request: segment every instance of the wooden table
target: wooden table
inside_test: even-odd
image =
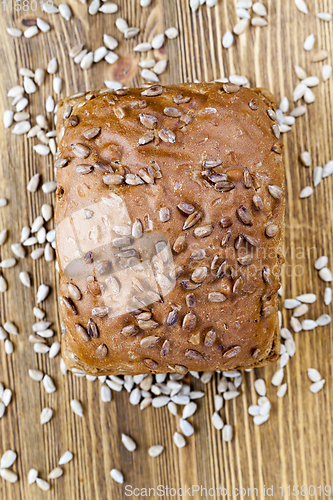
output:
[[[53,266],[40,260],[32,262],[30,257],[3,273],[9,282],[9,290],[1,296],[1,323],[12,319],[17,325],[21,334],[14,338],[15,352],[10,356],[5,354],[3,342],[0,347],[0,380],[13,390],[13,399],[0,423],[0,454],[10,447],[18,452],[18,459],[13,468],[19,473],[19,481],[12,485],[0,479],[0,498],[8,500],[38,500],[44,498],[64,500],[105,500],[126,498],[124,488],[110,479],[110,471],[114,466],[124,473],[125,483],[140,488],[162,485],[178,488],[195,484],[208,488],[246,488],[246,498],[264,498],[264,486],[274,488],[274,500],[281,497],[280,486],[293,485],[312,485],[317,489],[314,496],[306,495],[301,498],[321,498],[318,487],[333,483],[333,329],[327,327],[295,335],[297,352],[286,369],[285,379],[288,383],[288,392],[283,401],[277,398],[270,379],[276,367],[270,367],[246,374],[241,396],[227,404],[222,411],[223,420],[235,426],[235,438],[226,444],[211,423],[216,380],[204,387],[196,380],[193,385],[206,393],[193,420],[196,436],[187,439],[188,445],[179,451],[172,442],[172,436],[177,427],[176,419],[165,408],[140,410],[130,405],[126,393],[114,394],[111,404],[102,403],[99,396],[100,385],[68,374],[64,377],[59,371],[59,357],[49,361],[48,356],[35,354],[27,339],[34,319],[32,311],[38,286],[42,281],[52,286],[51,296],[45,303],[47,317],[57,321],[56,294],[57,276]],[[297,10],[292,0],[265,1],[269,11],[267,28],[247,28],[228,51],[222,48],[221,36],[236,23],[235,1],[219,0],[216,8],[201,7],[194,15],[190,12],[188,0],[153,0],[151,8],[140,9],[138,0],[119,0],[119,14],[90,16],[85,5],[73,0],[70,4],[74,13],[72,20],[67,22],[59,16],[42,13],[39,4],[37,11],[10,13],[10,3],[0,17],[2,55],[0,113],[11,106],[5,93],[19,80],[18,67],[46,67],[50,58],[57,56],[60,66],[59,74],[64,80],[63,95],[86,89],[103,87],[104,80],[118,79],[125,85],[136,86],[142,84],[137,65],[141,57],[131,50],[140,41],[152,40],[152,36],[171,26],[179,27],[180,36],[155,53],[156,58],[169,57],[168,69],[161,79],[162,83],[174,83],[189,80],[211,80],[235,73],[246,75],[253,86],[264,86],[276,93],[278,99],[286,95],[290,98],[297,81],[292,65],[299,64],[311,74],[320,74],[321,63],[311,63],[311,54],[302,49],[307,34],[316,33],[316,48],[332,48],[333,24],[321,21],[314,15],[321,11],[333,11],[333,2],[328,0],[307,0],[311,13],[306,16]],[[311,199],[299,200],[300,189],[311,183],[312,170],[301,166],[297,155],[306,148],[311,152],[314,165],[322,165],[333,158],[332,136],[333,82],[333,78],[314,90],[317,100],[284,138],[287,191],[286,235],[285,242],[289,276],[283,275],[284,297],[290,297],[306,292],[315,292],[319,299],[311,308],[310,318],[333,310],[323,305],[324,286],[313,267],[315,253],[333,256],[333,175],[320,184]],[[1,128],[1,195],[10,199],[9,206],[0,209],[0,228],[9,227],[9,243],[19,241],[21,227],[30,223],[39,214],[41,205],[54,197],[39,191],[33,195],[26,190],[27,181],[36,172],[41,173],[43,182],[53,178],[52,159],[37,156],[32,149],[35,140],[15,136]],[[108,33],[122,39],[113,22],[118,16],[126,18],[130,25],[141,27],[141,34],[132,40],[122,41],[116,52],[122,56],[114,66],[101,62],[84,72],[68,56],[68,48],[82,41],[89,50],[102,46],[102,33]],[[252,382],[259,376],[266,380],[272,405],[271,418],[261,427],[255,427],[247,411],[248,406],[257,401]],[[67,448],[74,453],[74,459],[66,466],[63,478],[52,482],[52,489],[47,494],[27,482],[27,472],[34,466],[44,479]],[[7,26],[23,27],[38,16],[50,22],[52,30],[31,39],[13,39],[4,32]],[[28,369],[37,367],[51,375],[59,389],[50,395],[28,377]],[[317,367],[327,381],[324,390],[314,396],[309,390],[310,382],[306,375],[307,367]],[[42,108],[46,97],[52,92],[49,76],[39,91],[31,96],[33,113]],[[132,455],[120,443],[120,432],[131,435],[139,445]],[[29,270],[33,277],[33,290],[22,287],[17,276],[20,270]],[[39,425],[39,414],[46,405],[54,408],[54,418],[45,426]],[[74,397],[83,401],[84,419],[74,415],[68,402]],[[158,459],[148,457],[147,447],[159,443],[165,445],[165,451]],[[11,255],[10,243],[0,248],[1,260]],[[247,488],[258,488],[258,496],[248,492]],[[220,498],[206,494],[202,498]]]

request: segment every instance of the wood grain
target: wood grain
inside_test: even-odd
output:
[[[59,359],[35,354],[27,339],[34,319],[31,312],[39,283],[44,282],[52,287],[51,295],[42,306],[56,325],[57,311],[56,298],[57,278],[54,266],[41,261],[33,262],[29,257],[3,273],[10,284],[8,291],[0,296],[1,322],[12,319],[17,325],[21,334],[13,340],[16,349],[12,356],[5,355],[3,343],[0,347],[0,381],[13,390],[13,399],[0,423],[0,454],[10,447],[18,452],[18,459],[13,468],[21,477],[14,486],[0,479],[0,497],[9,500],[38,500],[46,497],[55,500],[107,500],[125,498],[124,487],[113,482],[108,473],[114,466],[124,472],[125,483],[140,488],[165,485],[176,488],[197,484],[209,488],[258,488],[258,495],[248,492],[245,498],[266,498],[263,486],[274,488],[274,498],[281,498],[280,486],[297,485],[315,485],[314,496],[306,494],[302,498],[320,498],[318,487],[333,483],[333,330],[329,327],[294,335],[298,352],[284,371],[289,393],[280,401],[269,381],[276,367],[270,367],[246,374],[241,395],[222,410],[223,420],[235,426],[235,437],[231,443],[222,442],[221,433],[212,428],[213,397],[216,392],[216,379],[205,387],[193,380],[193,387],[207,392],[193,421],[195,437],[187,438],[188,445],[180,451],[172,444],[172,436],[177,427],[176,419],[165,409],[140,409],[130,405],[126,393],[114,394],[111,404],[100,403],[100,384],[59,372]],[[272,90],[279,99],[286,95],[291,98],[293,88],[298,82],[293,70],[295,63],[305,67],[309,74],[320,74],[321,63],[311,63],[311,54],[302,50],[304,39],[311,33],[316,33],[316,47],[331,50],[333,25],[319,20],[314,13],[333,10],[332,0],[307,0],[311,13],[306,16],[297,11],[292,0],[267,1],[269,25],[264,28],[248,28],[228,51],[222,48],[221,36],[237,22],[235,1],[220,0],[214,9],[204,6],[192,15],[187,0],[153,0],[151,8],[140,9],[138,0],[119,0],[120,8],[117,15],[88,16],[86,7],[74,0],[70,2],[74,16],[68,23],[58,15],[42,14],[39,5],[36,12],[11,12],[9,2],[0,18],[2,55],[0,113],[11,106],[6,91],[19,81],[18,67],[46,68],[49,58],[57,56],[60,66],[59,74],[64,80],[63,95],[86,89],[103,87],[104,80],[119,79],[125,85],[137,86],[142,83],[137,64],[141,57],[131,51],[138,41],[145,41],[170,26],[178,26],[181,35],[154,54],[156,58],[169,57],[168,69],[161,79],[162,83],[175,83],[188,80],[210,80],[235,73],[247,75],[252,86],[264,86]],[[305,149],[310,150],[315,165],[322,165],[333,158],[333,79],[314,89],[316,100],[289,134],[284,136],[287,191],[286,235],[285,242],[287,264],[283,276],[284,296],[289,297],[309,291],[316,293],[319,301],[311,307],[311,318],[330,311],[323,306],[324,287],[312,265],[317,254],[333,255],[333,176],[322,182],[310,199],[299,200],[299,191],[311,182],[312,170],[300,166],[298,154]],[[0,229],[9,228],[9,244],[19,240],[21,227],[30,224],[39,213],[41,205],[54,197],[39,190],[36,194],[27,193],[26,184],[32,174],[40,172],[43,183],[53,177],[51,158],[36,157],[32,149],[35,140],[15,136],[1,129],[1,180],[0,195],[10,199],[9,206],[0,210]],[[83,72],[68,56],[68,48],[82,41],[90,51],[100,46],[105,32],[121,38],[113,23],[118,15],[126,18],[130,25],[141,27],[141,34],[132,40],[122,41],[116,52],[122,56],[114,67],[102,62]],[[271,418],[261,427],[255,427],[247,411],[248,406],[257,401],[252,382],[259,376],[266,380],[272,405]],[[46,494],[27,482],[27,472],[34,466],[44,479],[67,448],[74,453],[74,460],[64,467],[64,477],[52,483],[52,489]],[[50,21],[52,30],[31,39],[13,39],[4,32],[7,26],[23,27],[23,21],[38,16]],[[52,376],[59,390],[50,395],[27,375],[29,368],[39,368]],[[53,92],[49,76],[39,91],[31,96],[32,121],[43,108],[46,97]],[[326,380],[325,389],[315,396],[310,393],[306,370],[309,366],[318,368]],[[122,431],[136,439],[139,448],[132,455],[119,443]],[[18,273],[22,270],[31,271],[33,278],[33,288],[29,290],[19,284]],[[46,405],[54,409],[54,419],[43,427],[39,423],[39,414]],[[84,419],[73,414],[68,403],[74,397],[83,401]],[[149,458],[147,448],[158,443],[165,445],[165,452],[157,459]],[[11,255],[10,244],[0,247],[1,260]],[[206,493],[201,498],[220,498]]]

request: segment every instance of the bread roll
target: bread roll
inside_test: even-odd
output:
[[[273,97],[267,90],[242,88],[230,83],[192,83],[164,87],[157,85],[144,89],[103,90],[79,94],[60,101],[57,114],[59,150],[55,165],[57,170],[56,244],[60,273],[59,303],[62,319],[62,356],[69,369],[95,375],[203,371],[258,367],[277,359],[279,351],[278,296],[282,249],[284,214],[284,173]]]

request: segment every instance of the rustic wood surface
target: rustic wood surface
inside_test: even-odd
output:
[[[19,481],[13,486],[0,478],[0,498],[8,500],[38,500],[44,498],[63,500],[110,500],[125,498],[125,489],[110,478],[110,471],[114,466],[124,473],[125,483],[140,488],[167,485],[175,488],[197,484],[207,488],[226,487],[231,494],[232,488],[258,488],[258,496],[248,493],[245,498],[266,498],[263,486],[275,488],[273,498],[281,498],[280,486],[297,485],[313,485],[317,492],[312,496],[306,494],[301,498],[321,498],[318,487],[333,483],[333,329],[328,327],[295,335],[297,350],[285,373],[289,391],[283,400],[278,399],[269,381],[276,367],[270,367],[246,374],[241,396],[227,404],[221,413],[225,422],[234,424],[235,436],[232,442],[226,444],[211,423],[216,381],[204,386],[196,380],[193,385],[206,393],[193,420],[195,436],[187,439],[187,446],[179,451],[172,442],[172,436],[177,427],[176,419],[165,408],[144,410],[131,406],[125,393],[115,393],[110,404],[100,402],[100,383],[87,381],[69,374],[63,376],[59,369],[59,357],[49,361],[48,356],[35,354],[27,339],[34,319],[32,314],[37,288],[42,281],[52,286],[51,297],[42,305],[53,322],[57,317],[56,294],[57,276],[53,265],[38,261],[33,263],[29,257],[17,266],[2,272],[10,284],[8,291],[0,297],[2,323],[10,319],[17,324],[21,335],[14,338],[15,352],[10,356],[5,354],[3,342],[0,347],[0,381],[13,390],[13,399],[0,423],[0,455],[8,448],[18,451],[18,459],[13,468],[19,475]],[[11,12],[10,3],[4,0],[0,21],[1,35],[1,77],[0,114],[11,105],[6,91],[19,81],[19,67],[46,68],[49,58],[57,56],[60,66],[59,74],[65,81],[62,96],[81,90],[103,87],[104,80],[119,79],[125,85],[136,86],[142,84],[137,64],[142,57],[131,50],[140,41],[152,40],[152,36],[171,26],[179,27],[180,36],[155,53],[156,58],[169,57],[168,69],[161,79],[162,83],[175,83],[188,80],[209,80],[235,73],[247,75],[251,85],[264,86],[276,93],[278,99],[286,95],[291,98],[293,88],[298,82],[293,70],[294,63],[305,67],[309,74],[320,74],[321,63],[311,63],[311,54],[302,50],[304,39],[311,33],[316,33],[316,47],[331,50],[333,25],[319,20],[314,13],[333,10],[333,2],[328,0],[307,0],[311,14],[306,16],[297,11],[293,0],[264,1],[269,11],[267,28],[247,28],[228,51],[222,48],[221,39],[224,32],[236,23],[236,1],[220,0],[215,8],[201,7],[194,15],[190,12],[188,0],[153,0],[151,8],[141,9],[138,0],[118,0],[120,7],[118,14],[89,16],[86,6],[75,0],[70,2],[74,15],[69,23],[59,16],[42,13],[39,4],[37,11]],[[284,269],[283,283],[285,298],[309,291],[320,297],[308,316],[314,318],[333,309],[323,306],[324,283],[320,281],[313,267],[315,253],[333,256],[333,176],[323,181],[310,199],[299,200],[300,189],[311,183],[312,170],[300,166],[298,155],[305,148],[311,152],[315,165],[322,165],[333,158],[333,78],[314,89],[316,101],[283,139],[287,189],[286,235],[285,242],[288,267]],[[41,192],[27,193],[26,183],[35,172],[41,173],[43,182],[52,178],[52,157],[39,157],[31,149],[36,140],[14,136],[2,127],[0,137],[1,155],[0,168],[1,176],[0,195],[10,199],[8,206],[0,209],[0,229],[9,228],[9,243],[19,240],[21,227],[30,223],[39,213],[41,205],[54,197]],[[130,25],[141,27],[141,34],[132,40],[122,41],[116,52],[123,56],[113,67],[102,61],[87,71],[81,70],[68,56],[68,48],[82,41],[89,50],[102,46],[102,34],[106,32],[122,39],[113,22],[120,16],[126,18]],[[255,427],[247,411],[248,406],[256,402],[253,380],[260,375],[268,382],[268,396],[272,402],[271,418],[261,427]],[[64,477],[52,482],[51,490],[47,494],[27,482],[27,472],[34,466],[44,479],[68,448],[74,453],[74,459],[64,467]],[[13,39],[4,31],[8,25],[20,27],[39,16],[51,23],[52,30],[31,39]],[[28,378],[28,369],[37,367],[51,375],[59,390],[48,395],[40,385]],[[310,394],[307,367],[317,367],[326,380],[325,389],[316,395]],[[39,91],[31,96],[33,119],[52,91],[49,76]],[[132,435],[139,448],[132,455],[120,443],[121,432]],[[31,271],[33,278],[33,289],[27,289],[19,283],[18,274],[22,270]],[[68,402],[74,397],[83,401],[84,419],[74,415]],[[46,406],[54,408],[54,418],[42,427],[39,422],[40,411]],[[163,454],[156,459],[149,458],[148,447],[159,443],[165,446]],[[1,260],[11,255],[10,244],[0,247]],[[215,498],[208,493],[201,498]]]

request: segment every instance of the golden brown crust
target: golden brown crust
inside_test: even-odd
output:
[[[59,141],[57,178],[56,237],[60,276],[60,308],[66,331],[62,338],[62,353],[68,367],[94,374],[132,374],[152,372],[222,370],[260,366],[276,359],[280,347],[277,308],[284,215],[284,177],[278,129],[273,108],[274,97],[267,90],[239,88],[233,84],[207,83],[107,92],[94,92],[66,99],[59,104],[57,126]],[[165,241],[167,255],[154,264],[154,271],[144,268],[147,279],[143,279],[138,260],[147,265],[157,242],[159,250],[164,248],[160,241]],[[81,266],[79,272],[73,264]],[[176,277],[172,275],[173,263]]]

